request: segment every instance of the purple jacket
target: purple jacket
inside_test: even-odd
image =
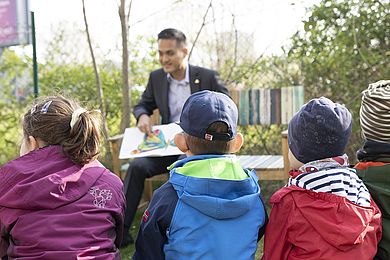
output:
[[[6,164],[0,170],[0,259],[11,259],[50,259],[63,260],[76,259],[80,260],[93,259],[120,259],[118,246],[122,238],[123,217],[125,204],[121,180],[104,167],[97,160],[82,167],[73,163],[63,154],[60,146],[50,146],[29,153]]]

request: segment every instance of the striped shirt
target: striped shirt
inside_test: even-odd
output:
[[[336,166],[335,163],[330,163],[331,157],[327,162],[321,161],[311,162],[301,167],[300,170],[309,169],[316,169],[310,172],[304,171],[294,178],[290,177],[286,186],[290,186],[294,185],[305,189],[317,192],[324,192],[329,193],[343,197],[358,205],[367,207],[370,206],[370,195],[368,190],[366,187],[356,174],[355,169],[340,165]],[[345,154],[343,158],[347,158]],[[314,163],[316,167],[313,167]]]

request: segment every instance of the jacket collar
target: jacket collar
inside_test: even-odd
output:
[[[306,173],[310,173],[319,171],[327,169],[342,167],[349,167],[349,164],[348,157],[345,153],[344,155],[335,157],[318,160],[306,163],[297,170],[291,170],[289,173],[292,178],[294,178],[301,174]]]
[[[196,155],[184,158],[184,159],[177,161],[170,165],[167,169],[170,170],[175,169],[173,168],[181,167],[187,163],[188,162],[192,161],[209,159],[216,158],[235,158],[237,157],[233,154],[224,154],[220,155],[216,154],[206,154],[202,155]]]
[[[384,158],[389,158],[390,156],[390,144],[388,143],[381,142],[370,140],[365,140],[365,142],[362,148],[358,150],[357,155],[358,160],[361,161],[383,161]]]
[[[168,72],[167,75],[167,79],[168,83],[172,83],[170,82],[175,81],[179,83],[183,82],[185,83],[189,83],[190,78],[189,77],[189,65],[187,61],[185,67],[186,72],[185,70],[185,76],[183,80],[177,80],[172,77]]]

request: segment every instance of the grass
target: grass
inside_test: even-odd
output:
[[[133,223],[133,225],[130,230],[130,232],[133,238],[136,239],[136,237],[141,219],[142,215],[143,215],[143,211],[140,208],[136,214],[135,219]],[[131,244],[125,248],[123,248],[120,250],[121,254],[123,260],[128,260],[132,259],[132,257],[135,251],[135,245],[133,244]]]
[[[271,207],[269,203],[269,199],[274,192],[285,184],[283,181],[261,181],[260,184],[262,190],[262,194],[264,202],[266,202],[266,206],[268,214],[269,214]],[[142,210],[139,210],[136,215],[132,228],[131,228],[130,232],[134,239],[136,238],[136,237],[143,212]],[[134,244],[132,244],[127,247],[120,250],[121,252],[122,258],[123,260],[127,260],[131,259],[133,254],[134,254],[135,249]],[[263,238],[258,244],[258,248],[257,250],[255,259],[261,259],[261,257],[263,253]]]

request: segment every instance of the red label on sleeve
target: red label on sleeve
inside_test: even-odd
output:
[[[142,217],[142,220],[144,223],[148,221],[149,215],[149,211],[146,209]]]

